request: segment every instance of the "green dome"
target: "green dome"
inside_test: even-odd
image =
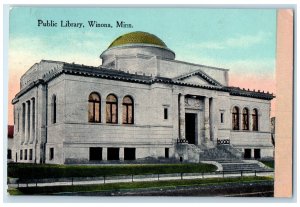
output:
[[[112,42],[108,48],[119,46],[127,44],[150,44],[162,47],[167,48],[166,44],[159,38],[156,36],[150,33],[137,31],[138,32],[133,32],[125,34],[119,37]]]

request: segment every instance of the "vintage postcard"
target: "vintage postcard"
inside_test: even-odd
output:
[[[292,91],[293,52],[293,10],[270,8],[239,9],[233,8],[145,8],[57,7],[11,6],[9,12],[9,76],[7,172],[7,192],[11,195],[132,196],[195,196],[258,197],[291,196],[292,145],[287,145],[285,156],[280,156],[281,135],[277,130],[278,116],[286,106],[287,117],[292,111],[291,103]],[[274,193],[274,177],[279,176],[277,180],[279,186],[283,168],[277,164],[277,160],[291,160],[284,168],[286,194]],[[277,82],[280,74],[287,75],[282,79],[289,83],[289,90],[282,93],[282,86]],[[285,136],[284,143],[290,143],[291,137]],[[292,132],[291,125],[285,125],[288,133]],[[288,102],[275,104],[277,99]]]

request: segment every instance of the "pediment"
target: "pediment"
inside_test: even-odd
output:
[[[182,80],[181,81],[185,83],[188,83],[200,85],[212,85],[212,84],[208,82],[204,79],[197,75],[198,76],[193,76],[186,78]]]
[[[199,85],[216,86],[222,86],[220,83],[209,76],[202,71],[198,70],[199,71],[196,71],[189,73],[183,75],[175,78],[174,80],[179,81],[185,83],[187,83]]]

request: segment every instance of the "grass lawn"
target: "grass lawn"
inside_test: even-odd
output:
[[[8,177],[11,177],[25,179],[55,178],[78,177],[94,177],[108,175],[128,175],[135,174],[133,175],[146,174],[157,174],[180,173],[194,173],[211,172],[216,171],[217,167],[213,165],[209,164],[143,164],[122,165],[110,166],[103,166],[69,165],[62,165],[36,164],[32,164],[12,163],[8,165]]]
[[[240,177],[236,178],[211,178],[207,179],[187,180],[160,181],[146,182],[121,183],[107,184],[92,185],[74,186],[64,186],[42,187],[31,187],[27,188],[11,189],[7,191],[12,195],[16,195],[25,194],[29,195],[38,194],[53,194],[65,192],[96,192],[118,190],[140,189],[151,188],[163,188],[167,189],[174,188],[182,186],[188,186],[211,185],[215,185],[227,183],[255,182],[264,181],[273,181],[273,178],[269,177]]]
[[[261,161],[261,162],[269,167],[274,169],[274,161]]]

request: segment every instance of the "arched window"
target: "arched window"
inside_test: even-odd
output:
[[[235,130],[239,130],[239,108],[235,106],[233,109],[232,114],[232,129]]]
[[[117,116],[118,110],[118,103],[117,99],[115,95],[110,94],[110,95],[107,96],[106,101],[106,123],[117,123],[118,121],[118,114]]]
[[[129,96],[125,96],[123,99],[123,112],[122,110],[123,114],[123,124],[133,124],[134,122],[133,113],[134,115],[133,101],[131,97]]]
[[[88,118],[89,122],[101,122],[101,104],[101,100],[99,94],[95,92],[94,92],[89,95],[89,98],[88,103],[89,101],[88,110]]]
[[[253,109],[252,116],[252,130],[254,131],[258,131],[258,110],[257,109]]]
[[[243,122],[242,127],[243,125],[243,130],[249,130],[249,110],[246,108],[244,108],[243,111]]]
[[[56,123],[57,111],[57,100],[56,95],[53,95],[52,98],[52,104],[51,102],[52,108],[52,122],[53,124]]]

